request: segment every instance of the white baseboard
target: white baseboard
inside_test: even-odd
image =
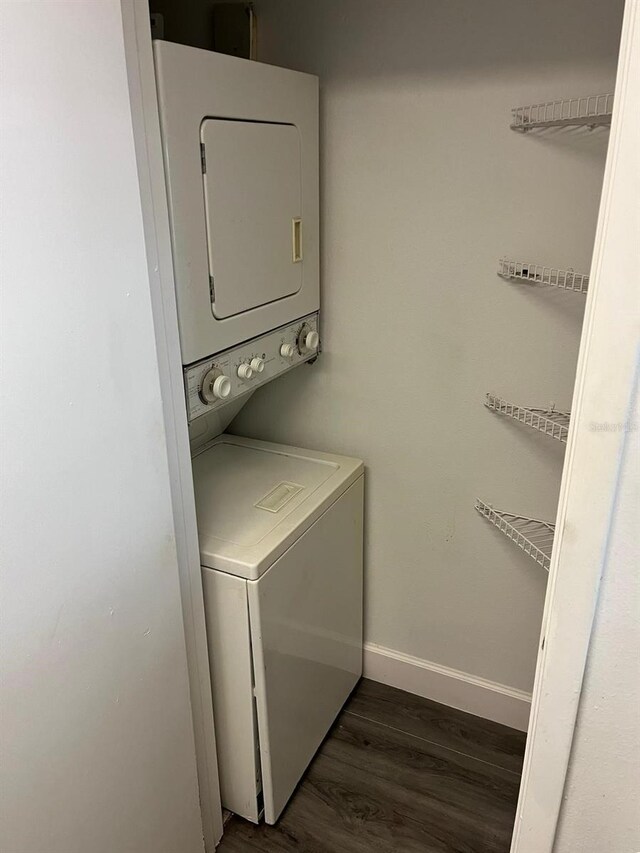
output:
[[[373,680],[514,728],[523,731],[527,731],[531,700],[531,694],[447,667],[371,643],[364,643],[364,676]]]

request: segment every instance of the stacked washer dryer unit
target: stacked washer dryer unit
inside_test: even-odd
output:
[[[190,433],[223,806],[251,820],[275,822],[362,671],[362,610],[363,466],[360,460],[225,435],[223,430],[257,387],[317,357],[319,345],[318,144],[318,80],[313,76],[157,40],[154,45],[188,421]]]

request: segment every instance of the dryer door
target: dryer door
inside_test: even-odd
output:
[[[258,581],[247,581],[265,816],[267,824],[276,821],[362,672],[362,603],[363,477],[360,477],[273,565]]]
[[[215,318],[223,320],[298,293],[302,285],[302,192],[300,136],[294,125],[207,118],[202,124],[201,133],[206,169],[203,174],[209,270],[212,293],[212,310]]]

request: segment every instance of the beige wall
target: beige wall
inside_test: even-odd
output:
[[[197,853],[203,848],[167,457],[124,52],[122,19],[119,0],[41,2],[2,4],[2,378],[1,387],[2,547],[2,711],[1,850],[11,853]]]
[[[487,390],[530,405],[570,404],[584,303],[582,296],[507,284],[494,274],[500,255],[589,270],[608,131],[553,131],[525,136],[509,131],[509,108],[549,98],[609,91],[614,81],[622,2],[471,2],[258,0],[260,59],[321,76],[321,138],[323,355],[315,367],[301,369],[257,392],[231,428],[233,432],[363,457],[367,465],[366,639],[387,647],[524,690],[531,689],[547,575],[484,522],[472,509],[477,495],[497,506],[537,517],[554,519],[564,446],[487,412],[481,403]]]

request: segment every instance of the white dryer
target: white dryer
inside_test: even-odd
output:
[[[179,325],[183,365],[190,365],[319,311],[318,77],[165,41],[154,41],[158,99],[168,197]]]
[[[362,672],[363,465],[360,460],[222,434],[193,460],[193,466],[223,806],[252,821],[275,822]]]
[[[319,352],[319,263],[318,78],[307,74],[164,41],[153,42],[158,99],[169,212],[177,306],[186,400],[192,445],[201,445],[222,431],[257,388],[301,364],[314,360]]]

